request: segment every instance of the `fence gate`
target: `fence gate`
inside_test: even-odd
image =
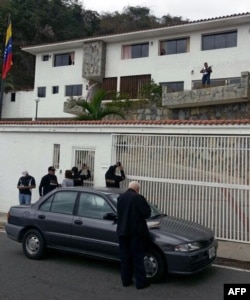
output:
[[[146,135],[114,134],[112,140],[112,161],[122,161],[127,179],[122,183],[122,187],[126,188],[130,180],[139,180],[141,187],[141,192],[149,201],[158,206],[161,211],[169,215],[183,218],[200,223],[213,229],[218,239],[250,243],[250,191],[249,187],[250,171],[250,137],[246,136],[176,135]]]

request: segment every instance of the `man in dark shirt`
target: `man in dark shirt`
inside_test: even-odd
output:
[[[76,166],[72,168],[72,177],[74,182],[74,186],[83,186],[83,182],[91,177],[91,173],[89,167],[84,163],[82,166],[82,170],[79,171],[77,167]]]
[[[59,186],[58,182],[57,177],[55,174],[55,168],[52,166],[51,165],[48,169],[48,174],[42,177],[39,187],[39,194],[40,196],[44,196],[45,195]]]
[[[32,189],[36,187],[36,183],[34,177],[30,176],[28,173],[28,171],[23,171],[22,174],[23,176],[20,177],[17,184],[17,188],[19,189],[19,201],[20,205],[24,204],[29,205],[31,202],[31,194],[32,196],[31,189]]]
[[[150,238],[146,220],[151,214],[151,209],[145,198],[139,194],[139,182],[133,181],[129,183],[128,190],[118,198],[117,209],[118,218],[117,225],[117,232],[119,240],[119,245],[121,261],[121,277],[123,286],[129,286],[132,282],[133,272],[135,276],[136,289],[142,289],[148,287],[149,283],[146,279],[146,274],[144,264],[145,247],[147,242],[150,242]]]
[[[119,188],[120,186],[120,182],[124,180],[125,178],[125,174],[123,168],[123,167],[120,162],[117,162],[117,164],[110,166],[108,170],[105,175],[106,188],[107,187],[114,187]],[[117,167],[120,171],[120,175],[116,175],[116,171]]]
[[[202,79],[202,87],[205,87],[206,83],[209,88],[210,84],[210,76],[212,72],[212,66],[208,66],[208,63],[206,62],[205,61],[204,66],[201,70],[201,71],[199,72],[203,74]]]

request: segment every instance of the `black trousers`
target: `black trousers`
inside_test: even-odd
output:
[[[121,263],[121,277],[123,285],[125,286],[129,285],[132,281],[133,274],[135,277],[135,281],[137,289],[145,286],[146,282],[146,274],[144,264],[145,244],[143,238],[135,236],[130,237],[126,236],[119,236],[119,243]]]

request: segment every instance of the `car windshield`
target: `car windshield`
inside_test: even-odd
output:
[[[149,218],[155,218],[159,216],[161,216],[165,215],[161,213],[157,207],[149,202],[147,203],[150,205],[151,209],[151,217]],[[117,206],[117,200],[120,195],[121,194],[110,194],[109,197],[112,202],[113,203],[116,208]]]

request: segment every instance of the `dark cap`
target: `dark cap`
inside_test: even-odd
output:
[[[48,169],[48,171],[55,171],[55,168],[52,166],[51,165]]]

